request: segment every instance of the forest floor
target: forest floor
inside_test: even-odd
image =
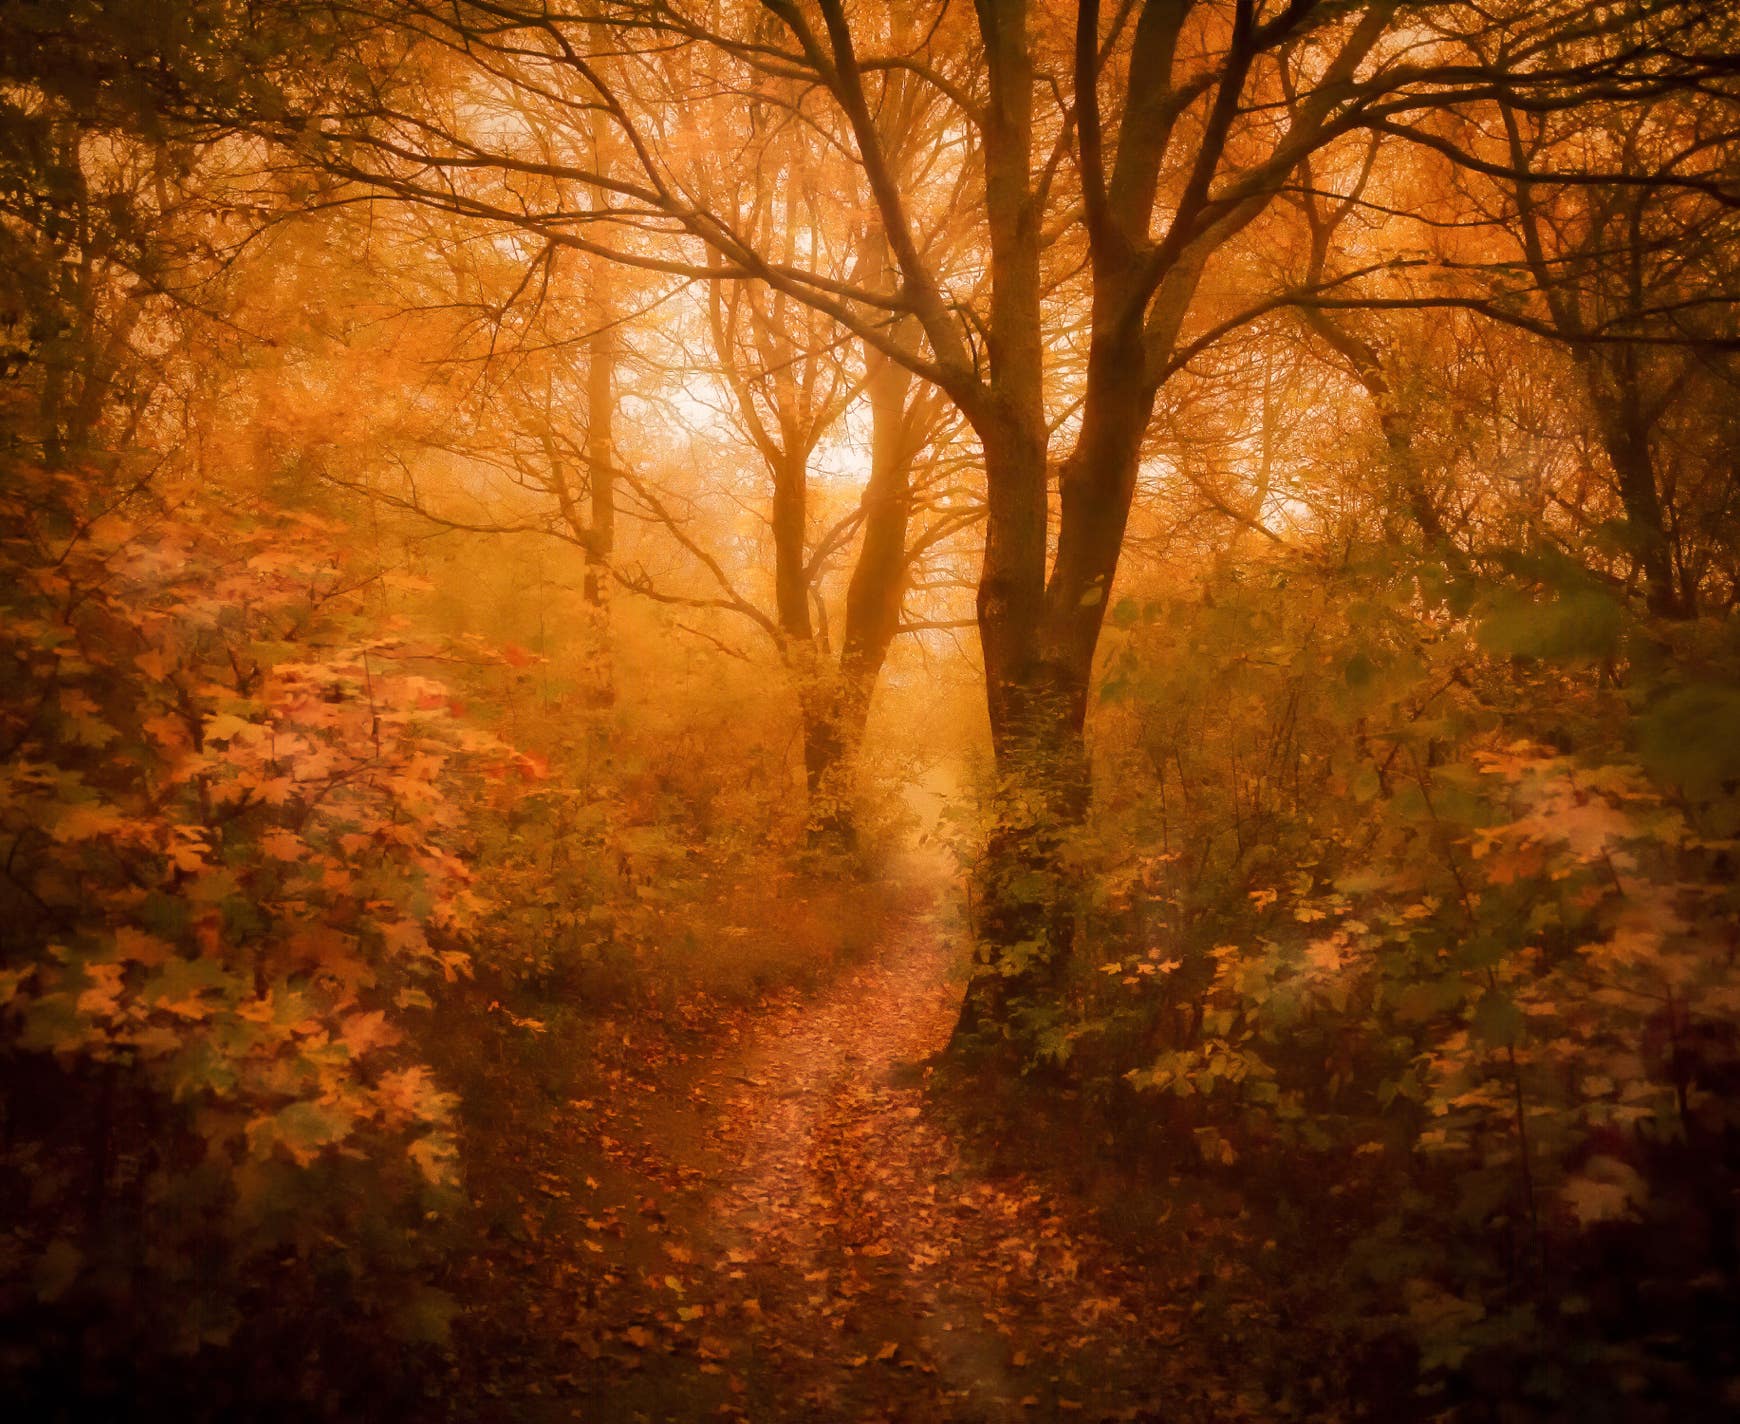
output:
[[[932,912],[921,904],[894,915],[879,950],[810,993],[788,992],[682,1035],[606,1024],[611,1060],[578,1100],[514,1104],[481,1147],[492,1168],[473,1190],[492,1225],[487,1243],[448,1287],[468,1312],[458,1331],[459,1365],[445,1392],[452,1417],[469,1419],[655,1421],[721,1418],[763,1421],[1237,1420],[1254,1412],[1199,1323],[1194,1294],[1111,1243],[1069,1171],[1073,1148],[1056,1138],[1029,1159],[1003,1141],[988,1151],[931,1081],[930,1061],[947,1040],[959,999],[958,971]]]

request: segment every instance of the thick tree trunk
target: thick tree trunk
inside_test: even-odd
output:
[[[808,810],[807,840],[812,851],[850,851],[856,844],[856,827],[853,811],[853,760],[838,681],[829,676],[826,663],[819,664],[817,683],[799,694]]]
[[[1416,445],[1413,421],[1399,409],[1381,404],[1388,397],[1386,391],[1372,390],[1373,399],[1380,402],[1380,423],[1391,467],[1400,485],[1408,513],[1418,529],[1428,551],[1445,556],[1453,565],[1462,563],[1460,552],[1450,540],[1435,502],[1428,488]]]
[[[1671,618],[1690,617],[1695,611],[1695,591],[1681,588],[1676,575],[1674,553],[1651,450],[1652,417],[1646,413],[1641,348],[1622,342],[1610,348],[1595,340],[1596,320],[1585,311],[1586,299],[1577,280],[1580,268],[1589,272],[1590,259],[1599,253],[1603,265],[1615,251],[1625,255],[1626,291],[1605,293],[1610,300],[1618,296],[1630,313],[1641,318],[1648,305],[1643,284],[1642,189],[1633,190],[1621,233],[1612,230],[1612,221],[1593,225],[1582,247],[1560,252],[1560,264],[1548,262],[1547,226],[1535,201],[1530,181],[1517,181],[1518,215],[1526,258],[1559,338],[1566,342],[1579,370],[1604,449],[1612,465],[1633,551],[1643,578],[1647,606],[1654,615]],[[1515,109],[1501,108],[1514,170],[1527,174],[1533,153],[1526,147]]]
[[[1085,726],[1093,663],[1133,498],[1142,436],[1155,397],[1127,340],[1099,340],[1090,354],[1088,388],[1077,444],[1060,472],[1060,537],[1050,579],[1035,589],[1034,569],[1043,570],[1046,518],[1043,444],[1031,423],[1018,426],[1005,441],[987,440],[987,481],[1026,493],[1020,517],[1004,517],[1001,541],[988,540],[979,611],[998,784],[998,803],[979,890],[979,947],[975,971],[956,1031],[957,1045],[983,1047],[987,1040],[1027,1056],[1043,1051],[1042,1037],[1072,950],[1079,891],[1070,845],[1088,813],[1091,790]]]
[[[1069,843],[1085,817],[1090,787],[1083,722],[1072,709],[1085,703],[1085,690],[1035,675],[1020,688],[1021,726],[1006,730],[997,763],[998,781],[993,821],[978,879],[975,965],[954,1034],[955,1047],[1031,1055],[1036,1048],[1068,964],[1079,890]]]
[[[1146,424],[1209,255],[1264,210],[1313,141],[1326,137],[1333,104],[1319,94],[1300,105],[1266,172],[1263,162],[1228,175],[1228,144],[1254,60],[1266,42],[1251,4],[1236,7],[1226,54],[1184,183],[1175,191],[1163,236],[1153,236],[1159,183],[1180,111],[1170,77],[1189,6],[1146,5],[1135,24],[1117,138],[1107,145],[1098,94],[1105,67],[1098,3],[1086,0],[1076,9],[1073,109],[1093,291],[1088,369],[1076,446],[1060,470],[1060,514],[1055,562],[1047,579],[1047,431],[1041,212],[1050,170],[1035,163],[1035,53],[1025,0],[976,0],[988,82],[981,124],[990,291],[985,337],[990,382],[955,376],[986,457],[987,519],[978,611],[1001,805],[988,859],[979,972],[962,1016],[961,1034],[990,1029],[1019,1049],[1036,1047],[1071,946],[1075,901],[1068,845],[1088,808],[1089,782],[1084,729],[1093,659],[1122,548]],[[1381,6],[1359,21],[1329,65],[1323,94],[1350,80],[1390,19]],[[925,329],[940,357],[953,349],[948,324],[932,312]]]
[[[1135,492],[1142,440],[1156,397],[1142,375],[1142,348],[1138,336],[1096,338],[1090,350],[1087,389],[1077,443],[1060,474],[1060,520],[1057,553],[1047,588],[1043,644],[1047,661],[1060,665],[1076,703],[1070,710],[1076,724],[1083,722],[1093,657],[1104,620]]]
[[[998,787],[995,823],[985,858],[975,970],[954,1039],[969,1050],[987,1040],[1030,1059],[1040,1042],[1069,953],[1077,899],[1067,846],[1087,811],[1090,788],[1084,729],[1091,669],[1135,485],[1141,436],[1154,402],[1142,327],[1144,300],[1132,243],[1095,244],[1091,344],[1080,432],[1061,474],[1057,556],[1048,582],[1048,434],[1044,396],[1039,207],[1032,184],[1033,70],[1025,5],[980,0],[977,9],[988,61],[991,98],[984,113],[986,210],[991,235],[990,400],[972,414],[985,457],[987,520],[977,608]],[[1118,213],[1131,208],[1145,228],[1149,190],[1139,155],[1116,184]]]

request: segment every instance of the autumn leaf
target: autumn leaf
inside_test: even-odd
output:
[[[171,664],[163,652],[157,649],[150,649],[145,652],[137,655],[134,660],[135,664],[147,677],[160,682],[166,680],[170,672]]]
[[[156,967],[166,962],[173,953],[173,947],[163,939],[130,926],[116,927],[113,936],[114,955],[119,959],[138,963],[147,967]]]
[[[452,1323],[462,1311],[458,1303],[449,1293],[427,1285],[415,1286],[409,1298],[397,1307],[392,1316],[392,1332],[397,1339],[410,1345],[445,1346],[449,1340]]]
[[[349,1112],[335,1105],[302,1100],[288,1105],[270,1117],[256,1119],[247,1126],[248,1137],[253,1150],[257,1156],[280,1144],[299,1165],[307,1165],[325,1148],[341,1141],[350,1134],[355,1120]]]
[[[299,861],[306,854],[307,848],[303,841],[291,831],[278,828],[271,828],[261,834],[260,841],[261,850],[270,858],[287,863]]]
[[[56,818],[50,834],[55,840],[64,843],[119,836],[124,830],[135,828],[135,824],[116,807],[97,804],[81,804],[64,808]]]
[[[230,713],[220,713],[207,718],[203,725],[203,740],[208,743],[220,743],[259,735],[263,730],[252,722]]]
[[[387,1022],[385,1011],[375,1010],[348,1015],[342,1021],[339,1038],[354,1058],[358,1058],[384,1047],[392,1046],[400,1041],[400,1034]]]
[[[458,1150],[454,1142],[445,1136],[429,1135],[415,1139],[407,1149],[407,1153],[430,1185],[439,1188],[450,1188],[458,1185]]]
[[[1581,1173],[1567,1181],[1561,1189],[1562,1197],[1579,1225],[1585,1227],[1634,1215],[1649,1195],[1648,1187],[1641,1175],[1628,1163],[1610,1156],[1597,1156],[1590,1159]]]

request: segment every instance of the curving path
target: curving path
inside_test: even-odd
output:
[[[750,1020],[735,1047],[701,1063],[644,1066],[588,1129],[601,1166],[582,1172],[553,1157],[545,1192],[566,1209],[547,1216],[525,1257],[529,1268],[562,1284],[565,1300],[528,1306],[572,1351],[562,1366],[499,1360],[501,1415],[516,1418],[781,1421],[1234,1420],[1243,1414],[1224,1385],[1179,1358],[1189,1301],[1163,1297],[1108,1246],[1069,1196],[1023,1174],[991,1177],[975,1166],[925,1097],[922,1063],[945,1043],[959,998],[939,936],[925,917],[911,916],[882,959],[850,973],[817,998],[779,1004]]]

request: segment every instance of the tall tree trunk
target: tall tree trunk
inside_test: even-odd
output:
[[[1062,848],[1074,803],[1085,800],[1085,752],[1081,729],[1086,695],[1069,686],[1069,665],[1047,648],[1048,440],[1043,397],[1039,206],[1032,186],[1033,72],[1025,4],[977,0],[991,87],[984,122],[985,201],[990,239],[989,399],[973,415],[984,454],[987,510],[977,609],[997,785],[993,825],[984,860],[974,969],[955,1032],[955,1045],[972,1048],[989,1039],[1030,1048],[1047,989],[1061,966],[1069,899]]]
[[[585,570],[583,589],[587,611],[589,664],[583,692],[587,701],[594,706],[609,707],[615,700],[614,672],[610,644],[609,579],[614,550],[615,476],[614,424],[615,402],[615,369],[619,345],[614,328],[609,324],[607,300],[594,299],[594,319],[599,325],[587,342],[587,428],[583,456],[587,469],[589,500],[584,548]],[[607,288],[607,277],[599,270],[594,281],[595,293]]]
[[[588,414],[585,453],[589,482],[589,539],[586,545],[584,595],[587,603],[596,607],[604,605],[608,594],[609,565],[614,552],[615,481],[614,450],[615,368],[618,354],[616,332],[600,316],[600,326],[588,340],[587,410]]]
[[[1138,338],[1127,332],[1098,338],[1090,352],[1087,391],[1078,441],[1060,471],[1060,520],[1057,552],[1049,580],[1035,592],[1030,569],[1043,566],[1046,520],[1043,447],[1035,452],[1032,437],[987,452],[987,479],[996,465],[1015,488],[1039,487],[1038,512],[1017,523],[994,563],[989,543],[979,609],[1000,796],[980,889],[980,957],[957,1029],[957,1040],[993,1032],[1026,1053],[1035,1051],[1073,945],[1079,888],[1069,849],[1088,812],[1091,788],[1085,726],[1094,659],[1135,489],[1142,437],[1156,394],[1144,378]],[[1001,564],[1011,552],[1026,565],[1019,574]]]
[[[619,342],[613,274],[607,263],[592,258],[588,268],[592,330],[587,342],[587,421],[584,457],[588,476],[589,504],[585,561],[584,596],[590,615],[593,665],[589,700],[602,707],[615,701],[614,669],[610,644],[610,568],[614,555],[616,462],[614,423]],[[613,127],[606,117],[595,114],[590,125],[594,161],[602,173],[610,171],[617,143]],[[596,51],[608,52],[608,32],[603,22],[595,19],[588,26],[589,37]],[[596,195],[591,199],[595,206],[602,202]]]
[[[1643,576],[1649,611],[1663,617],[1690,617],[1696,603],[1689,589],[1683,597],[1675,576],[1673,549],[1651,453],[1652,416],[1647,415],[1638,347],[1622,343],[1608,352],[1595,340],[1596,324],[1588,314],[1576,278],[1594,256],[1617,250],[1626,259],[1623,301],[1628,312],[1640,317],[1648,307],[1642,273],[1641,190],[1632,193],[1623,233],[1612,232],[1610,223],[1591,223],[1589,246],[1558,253],[1559,263],[1549,261],[1546,236],[1550,230],[1543,219],[1530,181],[1522,177],[1516,181],[1517,215],[1525,257],[1559,339],[1566,343],[1579,369],[1603,446],[1614,471],[1632,548]],[[1534,153],[1526,144],[1516,109],[1504,104],[1501,110],[1514,171],[1528,174]]]
[[[912,467],[920,437],[906,399],[913,382],[906,369],[876,352],[870,352],[865,392],[870,402],[870,480],[865,484],[863,538],[846,592],[846,629],[840,638],[840,719],[849,751],[860,745],[872,695],[900,627],[900,611],[907,592],[907,528],[912,516]]]
[[[1656,617],[1690,618],[1696,609],[1689,591],[1680,587],[1651,447],[1650,423],[1645,414],[1634,350],[1624,349],[1606,361],[1590,353],[1583,360],[1585,375],[1603,446],[1615,475],[1618,492],[1625,515],[1630,547],[1642,574],[1647,607]]]
[[[838,673],[817,635],[810,608],[811,578],[807,564],[808,494],[806,456],[800,452],[774,451],[771,529],[774,544],[776,620],[785,661],[796,683],[809,818],[808,837],[813,848],[831,847],[852,841],[850,798],[841,782],[840,768],[847,750],[842,726],[841,689]]]
[[[799,692],[809,820],[807,836],[811,850],[825,851],[848,850],[857,844],[849,770],[853,766],[842,707],[842,691],[826,660],[816,658],[812,684]]]

